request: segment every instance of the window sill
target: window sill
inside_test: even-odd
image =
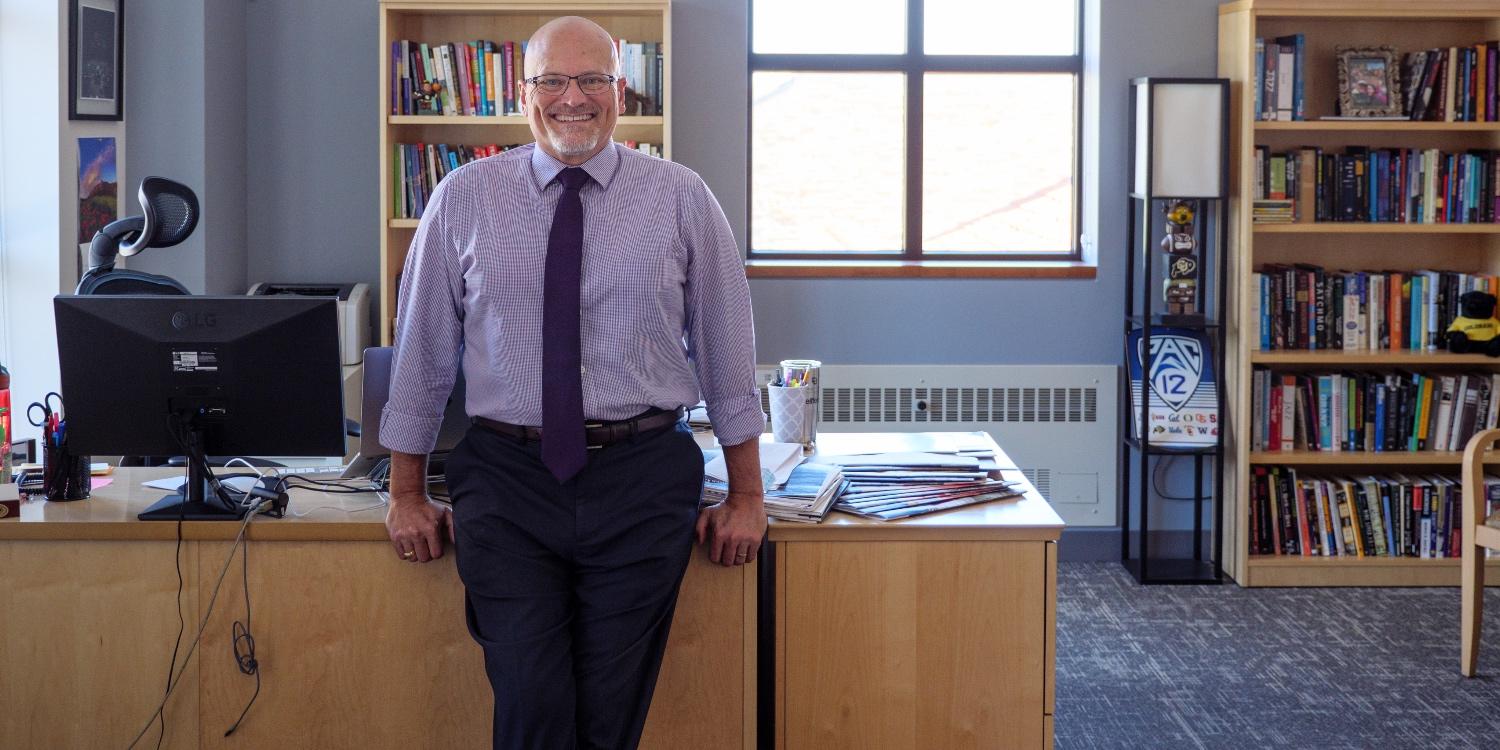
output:
[[[1039,279],[1095,279],[1097,268],[1094,264],[1077,261],[949,261],[943,260],[915,261],[771,260],[758,259],[745,262],[747,278],[1016,278]]]

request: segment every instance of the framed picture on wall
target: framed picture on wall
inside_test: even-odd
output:
[[[123,0],[69,0],[68,26],[69,74],[69,120],[109,120],[118,121],[123,119]]]

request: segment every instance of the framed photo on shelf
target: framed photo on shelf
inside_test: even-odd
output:
[[[123,0],[69,0],[68,32],[69,120],[123,120]]]
[[[1388,46],[1374,47],[1336,47],[1338,88],[1338,101],[1340,114],[1347,117],[1380,116],[1403,116],[1399,64],[1395,48]]]

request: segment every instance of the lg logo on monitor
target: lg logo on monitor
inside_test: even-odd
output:
[[[171,317],[171,325],[178,330],[185,330],[192,327],[214,327],[216,323],[216,316],[212,313],[191,313],[178,311]]]

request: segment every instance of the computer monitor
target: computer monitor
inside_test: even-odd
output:
[[[336,299],[295,296],[58,296],[54,302],[68,447],[79,455],[187,455],[188,480],[180,492],[166,497],[138,515],[143,520],[205,520],[242,518],[246,507],[209,488],[205,454],[319,456],[344,454],[344,423]]]
[[[391,451],[379,442],[382,412],[388,400],[393,361],[394,349],[390,347],[372,347],[364,350],[360,451],[343,475],[347,478],[363,477],[377,471],[380,464],[389,457]],[[447,454],[457,445],[467,432],[470,423],[465,404],[465,382],[460,368],[456,375],[454,385],[443,414],[434,450],[429,457],[428,472],[430,476],[443,474]]]

